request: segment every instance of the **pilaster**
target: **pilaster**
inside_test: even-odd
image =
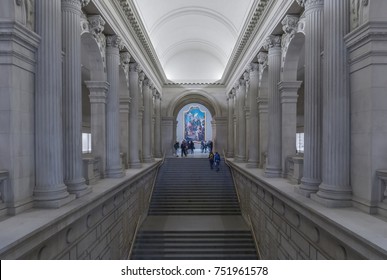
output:
[[[259,121],[259,167],[262,168],[266,165],[266,158],[268,142],[268,95],[267,97],[268,92],[267,83],[268,83],[267,78],[264,74],[265,72],[267,75],[267,70],[268,56],[266,52],[259,52],[257,56],[259,67],[259,86],[257,102],[258,107]]]
[[[127,162],[125,162],[125,166],[127,169],[130,148],[129,145],[129,118],[130,106],[129,83],[129,66],[131,55],[127,52],[121,52],[120,55],[120,63],[122,71],[124,74],[126,82],[126,87],[121,86],[120,90],[119,101],[120,126],[120,151],[126,155]]]
[[[246,162],[246,117],[245,110],[246,88],[246,83],[249,78],[249,73],[244,71],[243,77],[239,80],[239,84],[236,92],[237,96],[237,133],[238,137],[236,138],[237,144],[237,152],[235,158],[235,162]]]
[[[89,95],[91,107],[91,137],[92,153],[94,157],[99,159],[99,169],[100,175],[103,179],[106,175],[107,149],[106,141],[106,137],[107,133],[106,128],[106,112],[107,94],[110,85],[105,81],[85,81],[85,85],[86,85],[90,93]]]
[[[227,146],[227,152],[226,156],[229,157],[234,157],[234,107],[235,89],[231,89],[233,90],[227,95],[228,113],[228,121]]]
[[[161,136],[161,95],[155,88],[155,94],[154,92],[155,100],[155,128],[154,137],[155,153],[155,157],[160,158],[162,158],[163,154],[162,155]]]
[[[279,90],[281,94],[282,128],[281,135],[282,133],[282,175],[285,179],[288,174],[287,166],[286,162],[288,157],[296,154],[296,143],[297,121],[297,108],[298,90],[303,82],[298,81],[294,81],[290,82],[283,81],[279,83]]]
[[[142,123],[143,129],[142,134],[143,132],[143,139],[142,144],[143,142],[143,162],[148,163],[152,162],[153,161],[151,153],[151,142],[152,144],[151,138],[152,120],[151,115],[152,92],[151,87],[153,86],[151,82],[147,77],[144,81],[143,86],[143,97],[144,111]]]

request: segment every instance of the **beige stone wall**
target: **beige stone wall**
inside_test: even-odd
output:
[[[258,242],[261,259],[383,259],[387,258],[386,248],[378,247],[372,233],[376,235],[381,234],[379,226],[386,227],[385,222],[361,212],[356,208],[338,209],[328,209],[308,199],[303,198],[294,192],[294,186],[287,183],[282,179],[267,179],[262,176],[263,172],[259,170],[250,171],[242,166],[231,162],[232,171],[237,187],[238,194],[240,198],[242,213],[247,222],[251,224]],[[363,225],[366,221],[372,223],[374,228],[365,229]],[[362,228],[363,232],[353,230]]]
[[[24,228],[26,235],[15,242],[0,249],[0,259],[65,259],[69,260],[88,259],[127,259],[138,221],[146,216],[150,195],[158,165],[156,162],[149,168],[128,179],[112,187],[105,187],[110,183],[104,180],[104,186],[95,185],[93,193],[85,197],[84,202],[74,201],[64,208],[56,210],[35,210],[40,212],[45,211],[49,215],[55,216],[57,211],[65,213],[54,220],[45,219],[45,223],[35,230],[28,228],[28,221]],[[23,219],[23,213],[10,219]],[[26,217],[30,222],[32,217]],[[7,225],[2,223],[1,228]]]

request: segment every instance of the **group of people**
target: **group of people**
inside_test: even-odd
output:
[[[180,145],[178,141],[175,142],[174,147],[175,151],[175,155],[178,156],[178,150],[180,146],[181,152],[181,157],[185,156],[185,158],[190,150],[191,155],[192,153],[193,155],[195,148],[195,146],[193,141],[189,141],[183,140]]]
[[[214,166],[217,172],[220,170],[220,156],[218,152],[213,153],[212,151],[211,151],[208,156],[210,164],[210,168],[213,169],[214,169]]]
[[[201,152],[203,153],[207,153],[207,149],[211,154],[213,147],[213,142],[210,140],[209,139],[206,143],[203,139],[201,142]]]

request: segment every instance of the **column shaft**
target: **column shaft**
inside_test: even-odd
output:
[[[306,24],[305,29],[305,77],[304,118],[305,122],[304,127],[304,162],[303,177],[299,191],[308,197],[312,193],[317,192],[319,184],[321,183],[321,160],[322,112],[322,79],[323,81],[322,70],[321,55],[323,47],[323,0],[318,1],[307,1],[305,5]]]
[[[234,102],[235,90],[233,89],[232,93],[229,93],[227,98],[228,104],[228,132],[227,151],[227,157],[233,157],[234,155]]]
[[[70,196],[64,183],[63,168],[62,123],[61,113],[62,107],[62,74],[61,67],[62,63],[61,58],[62,54],[61,37],[61,0],[42,0],[36,2],[36,31],[41,37],[40,45],[38,49],[37,57],[36,76],[35,111],[35,158],[36,162],[35,171],[35,176],[36,184],[34,192],[35,201],[38,207],[43,207],[56,208],[70,201],[74,196]]]
[[[282,154],[281,147],[281,112],[280,93],[278,88],[278,84],[280,81],[281,59],[281,46],[280,44],[281,40],[279,36],[270,36],[268,39],[268,77],[269,83],[268,106],[268,115],[269,129],[267,164],[265,174],[268,177],[280,177],[282,168],[281,163],[281,158]]]
[[[239,83],[239,86],[236,93],[237,95],[237,139],[236,137],[237,145],[237,153],[235,159],[236,162],[242,162],[246,161],[246,118],[245,109],[246,87],[246,79],[242,78]]]
[[[289,82],[284,82],[284,81],[279,84],[279,88],[281,95],[281,103],[282,131],[281,133],[282,137],[282,175],[286,178],[288,174],[287,165],[287,157],[291,156],[296,154],[296,143],[297,121],[297,106],[298,90],[300,87],[302,82],[297,81]]]
[[[106,127],[106,105],[107,93],[109,89],[109,84],[105,81],[84,81],[90,93],[89,97],[91,106],[91,137],[92,153],[95,158],[99,160],[99,167],[100,177],[103,178],[106,176],[106,146],[106,134],[107,136]]]
[[[122,169],[119,146],[119,68],[120,62],[119,49],[121,42],[121,40],[117,35],[107,37],[106,59],[107,71],[107,80],[110,85],[107,101],[107,105],[106,109],[107,113],[106,123],[107,131],[106,139],[107,149],[107,158],[106,175],[110,178],[118,178],[124,176]]]
[[[347,62],[347,51],[344,39],[345,35],[349,32],[349,1],[325,0],[324,5],[324,80],[323,113],[324,117],[323,121],[322,172],[322,182],[316,195],[311,196],[315,199],[328,206],[334,207],[351,206],[350,168],[350,107],[349,84],[349,76]]]
[[[161,136],[161,100],[160,93],[156,93],[155,104],[155,150],[155,157],[160,158],[162,158]]]
[[[81,46],[80,31],[81,1],[74,1],[62,0],[62,46],[64,54],[63,69],[63,133],[64,175],[64,182],[67,186],[70,193],[74,193],[78,197],[90,192],[92,190],[85,183],[83,175],[82,148],[82,96],[81,73]]]
[[[249,70],[250,77],[249,93],[248,97],[249,99],[250,115],[249,128],[248,128],[250,137],[249,142],[248,157],[248,161],[247,168],[257,168],[259,165],[259,130],[258,107],[257,100],[258,96],[259,76],[259,65],[256,63],[252,63]]]
[[[145,79],[143,87],[143,100],[144,108],[143,119],[142,123],[143,129],[142,134],[143,132],[143,162],[147,163],[152,162],[151,149],[151,131],[152,127],[151,108],[152,97],[151,96],[151,85],[149,80]]]
[[[130,143],[129,166],[131,168],[141,168],[141,163],[139,157],[139,141],[138,132],[139,120],[138,116],[139,108],[139,99],[140,95],[139,88],[139,71],[141,71],[137,63],[130,63],[129,69],[130,89],[131,100],[130,107],[130,111],[129,126],[130,130],[129,137]]]

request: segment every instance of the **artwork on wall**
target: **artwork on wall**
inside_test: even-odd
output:
[[[193,106],[189,107],[188,111],[184,111],[184,138],[188,141],[200,141],[205,140],[205,132],[206,116],[206,112],[200,110],[200,108],[196,106]]]

